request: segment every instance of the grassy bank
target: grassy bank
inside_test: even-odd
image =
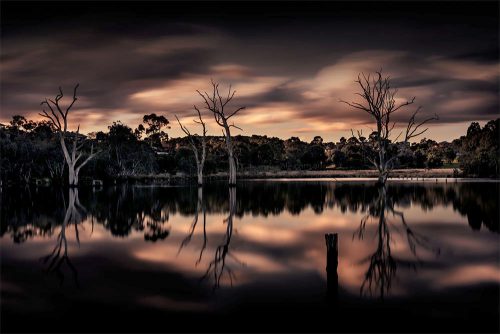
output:
[[[267,172],[253,172],[249,173],[243,172],[240,173],[240,178],[353,178],[357,177],[362,178],[374,178],[378,176],[378,172],[374,170],[319,170],[317,171],[289,171]],[[420,178],[453,177],[454,173],[454,169],[402,169],[398,170],[393,170],[390,177],[403,178]]]
[[[304,178],[376,178],[378,175],[376,170],[328,170],[306,171],[285,171],[276,170],[272,171],[238,171],[238,179],[255,179]],[[450,168],[442,168],[440,169],[400,169],[391,171],[391,177],[398,178],[443,178],[454,177],[454,169]],[[195,175],[191,175],[178,173],[174,175],[165,174],[151,175],[138,175],[118,178],[122,180],[135,181],[141,183],[149,183],[156,184],[169,183],[173,184],[186,182],[191,180],[195,180]],[[226,172],[211,174],[205,176],[206,181],[217,180],[225,180],[228,176]]]

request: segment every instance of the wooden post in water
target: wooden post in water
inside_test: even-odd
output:
[[[325,238],[327,251],[327,263],[326,267],[327,275],[327,301],[336,303],[338,298],[338,275],[337,271],[338,265],[338,233],[332,234],[325,234]]]

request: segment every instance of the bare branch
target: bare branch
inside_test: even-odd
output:
[[[226,119],[228,119],[235,115],[240,111],[245,109],[247,107],[241,107],[237,109],[228,116],[227,117]]]
[[[243,131],[243,129],[233,124],[232,124],[230,125],[229,126],[229,127],[233,127],[239,129],[239,130]]]
[[[416,116],[421,109],[421,107],[418,107],[412,115],[408,122],[405,135],[405,142],[424,133],[429,129],[427,128],[419,130],[422,126],[429,122],[433,120],[438,120],[439,118],[440,117],[436,114],[433,116],[426,119],[425,119],[419,123],[416,122]]]
[[[77,100],[78,99],[76,95],[77,94],[77,90],[79,86],[79,83],[77,83],[77,84],[74,88],[73,100],[67,108],[65,113],[66,115],[70,112],[69,111],[74,104]]]

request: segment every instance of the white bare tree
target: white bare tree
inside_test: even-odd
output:
[[[222,128],[222,133],[226,140],[226,146],[229,158],[229,186],[236,186],[236,160],[234,154],[230,129],[233,127],[242,130],[233,123],[230,125],[228,120],[246,107],[241,107],[228,111],[227,105],[231,102],[236,92],[236,91],[232,89],[230,84],[228,91],[227,96],[221,96],[219,89],[219,84],[212,80],[212,91],[211,95],[206,92],[202,93],[197,91],[204,100],[207,109],[213,113],[216,123]]]
[[[79,125],[76,133],[70,132],[68,130],[68,115],[75,102],[78,100],[77,95],[77,91],[79,84],[74,87],[72,102],[65,108],[61,107],[59,103],[64,95],[61,87],[59,87],[59,94],[57,94],[54,100],[46,98],[41,104],[49,109],[48,112],[43,106],[43,112],[38,114],[50,120],[59,134],[60,142],[68,169],[69,173],[69,186],[74,187],[78,186],[78,178],[81,168],[87,164],[90,160],[96,156],[99,152],[94,152],[93,143],[91,146],[90,151],[85,160],[78,163],[84,154],[82,149],[86,142],[86,137],[79,134]],[[69,150],[67,144],[67,140],[70,145]]]
[[[194,154],[197,167],[197,176],[198,186],[203,186],[203,172],[206,156],[206,126],[201,116],[201,113],[198,107],[195,104],[194,108],[197,112],[199,121],[195,119],[194,122],[201,125],[203,130],[201,138],[201,153],[199,150],[197,142],[200,137],[196,134],[191,134],[188,128],[183,126],[176,114],[175,116],[182,130],[187,136],[192,150]]]

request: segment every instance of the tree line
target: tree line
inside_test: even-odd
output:
[[[133,129],[117,120],[109,126],[107,132],[92,133],[86,136],[88,149],[92,144],[99,154],[91,160],[83,171],[83,177],[110,179],[121,176],[167,173],[173,174],[180,173],[198,175],[196,156],[191,146],[197,144],[198,138],[189,136],[169,139],[162,142],[156,133],[143,138]],[[233,137],[234,153],[237,165],[244,170],[261,170],[266,169],[299,170],[323,169],[330,166],[345,169],[363,169],[372,168],[368,158],[377,155],[374,136],[341,138],[336,142],[325,142],[319,135],[310,142],[305,142],[294,136],[285,140],[279,138],[255,135],[251,136],[238,135]],[[28,120],[21,116],[14,116],[10,123],[0,127],[1,177],[3,182],[29,183],[38,178],[48,178],[54,183],[62,183],[66,178],[65,160],[56,131],[48,122]],[[471,124],[465,135],[450,142],[438,142],[425,138],[410,144],[396,146],[392,148],[399,157],[394,163],[397,168],[437,168],[445,166],[457,166],[468,176],[498,177],[499,173],[498,131],[500,119],[488,122],[482,129],[476,121]],[[209,174],[227,170],[227,152],[225,148],[225,138],[221,136],[206,136],[204,170]],[[146,120],[157,116],[145,115]],[[152,128],[146,124],[146,129]],[[161,128],[165,126],[152,125]]]

